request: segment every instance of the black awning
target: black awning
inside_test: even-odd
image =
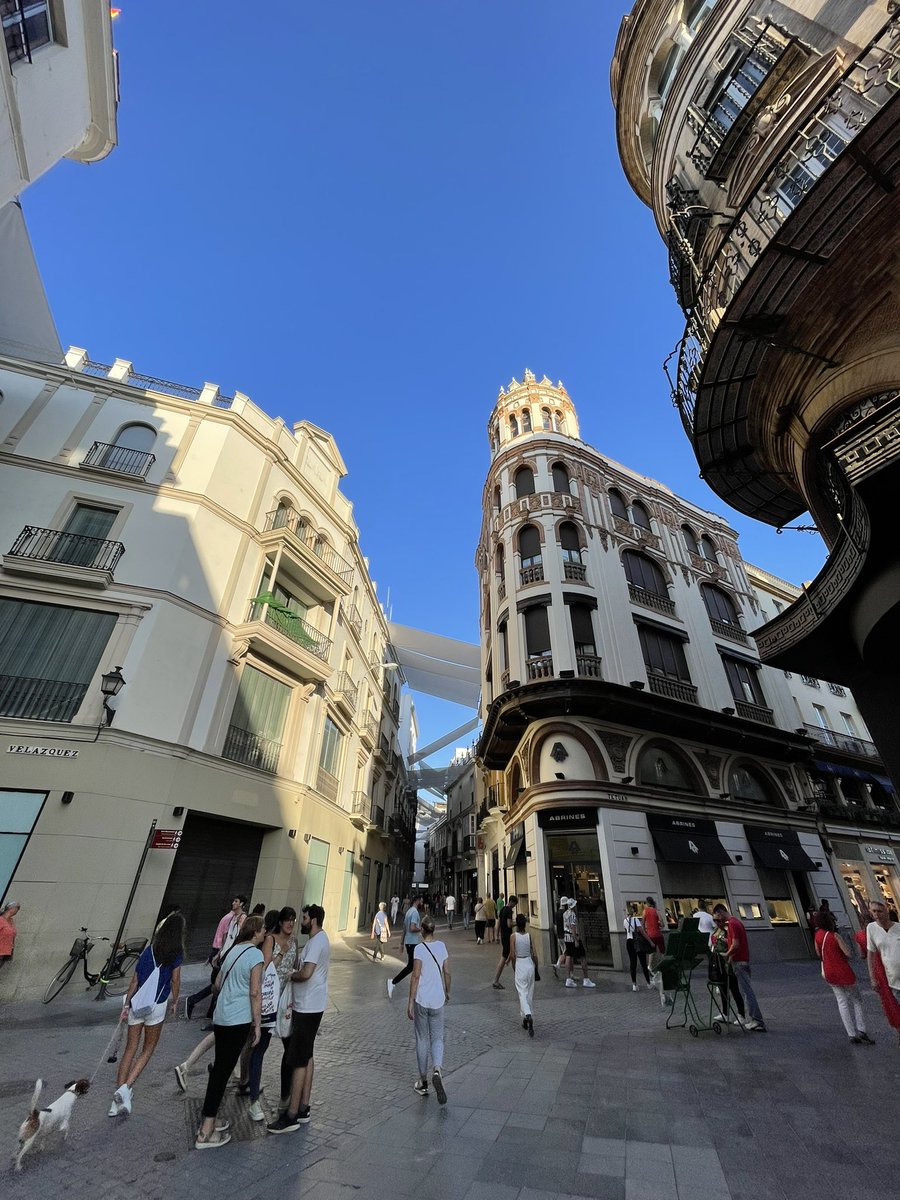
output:
[[[524,849],[524,837],[519,837],[512,841],[504,859],[504,870],[515,866],[517,861]]]
[[[654,828],[652,834],[658,850],[664,859],[672,862],[732,865],[732,861],[717,835],[699,834],[692,831],[663,830]]]
[[[818,870],[815,863],[800,844],[798,834],[791,830],[782,830],[751,826],[745,826],[745,832],[754,854],[761,865],[771,869],[806,871]]]

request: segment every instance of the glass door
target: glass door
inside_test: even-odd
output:
[[[579,927],[587,952],[588,964],[612,967],[613,961],[607,906],[596,835],[553,835],[547,838],[553,902],[557,907],[560,895],[576,898]]]

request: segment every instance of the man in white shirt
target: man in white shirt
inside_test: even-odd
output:
[[[446,896],[445,903],[445,910],[447,918],[448,929],[452,929],[456,905],[455,896],[451,893]]]
[[[873,971],[873,961],[875,954],[880,955],[888,983],[896,999],[900,1002],[900,923],[892,920],[887,904],[882,901],[873,901],[869,906],[874,919],[867,927],[867,957],[870,979],[875,988],[875,979]]]
[[[707,939],[714,931],[716,927],[715,922],[712,916],[708,911],[706,899],[698,899],[698,906],[692,915],[698,922],[698,929],[699,933],[705,935]]]
[[[328,977],[330,958],[330,941],[322,928],[325,912],[320,905],[308,905],[303,908],[301,918],[301,932],[309,934],[309,939],[300,954],[299,965],[290,975],[293,987],[292,999],[293,1009],[291,1034],[286,1053],[287,1065],[293,1069],[290,1099],[276,1121],[267,1125],[268,1131],[276,1134],[292,1132],[310,1121],[310,1098],[314,1072],[314,1043],[328,999]]]
[[[390,919],[392,927],[396,925],[397,917],[400,905],[400,900],[399,896],[395,894],[390,901]]]

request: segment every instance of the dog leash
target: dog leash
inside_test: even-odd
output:
[[[91,1085],[105,1063],[115,1063],[118,1059],[118,1052],[126,1022],[120,1017],[117,1021],[116,1028],[108,1042],[93,1073],[90,1077]]]

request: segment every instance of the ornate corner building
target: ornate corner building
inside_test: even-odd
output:
[[[900,265],[900,13],[894,0],[863,2],[707,0],[639,0],[621,25],[611,75],[621,159],[632,187],[652,210],[669,250],[671,280],[686,321],[672,377],[673,397],[707,483],[740,512],[779,527],[809,509],[830,550],[829,557],[817,579],[756,635],[763,662],[814,676],[826,662],[830,677],[852,688],[894,780],[900,777],[900,729],[894,716],[900,684],[900,574],[894,518],[900,480],[900,343],[897,338]]]
[[[590,959],[603,966],[622,967],[624,907],[653,894],[672,920],[692,912],[699,898],[725,901],[750,924],[757,957],[792,957],[810,950],[803,913],[824,899],[849,913],[864,895],[900,901],[900,876],[894,843],[900,844],[900,817],[894,789],[845,686],[762,666],[751,630],[794,601],[797,589],[743,562],[733,530],[720,518],[680,498],[663,485],[603,456],[580,439],[577,412],[564,386],[528,373],[501,390],[487,428],[492,457],[483,495],[483,522],[476,557],[480,588],[484,728],[475,754],[484,774],[474,793],[478,807],[475,842],[479,893],[518,895],[522,910],[547,939],[560,895],[577,897]]]

